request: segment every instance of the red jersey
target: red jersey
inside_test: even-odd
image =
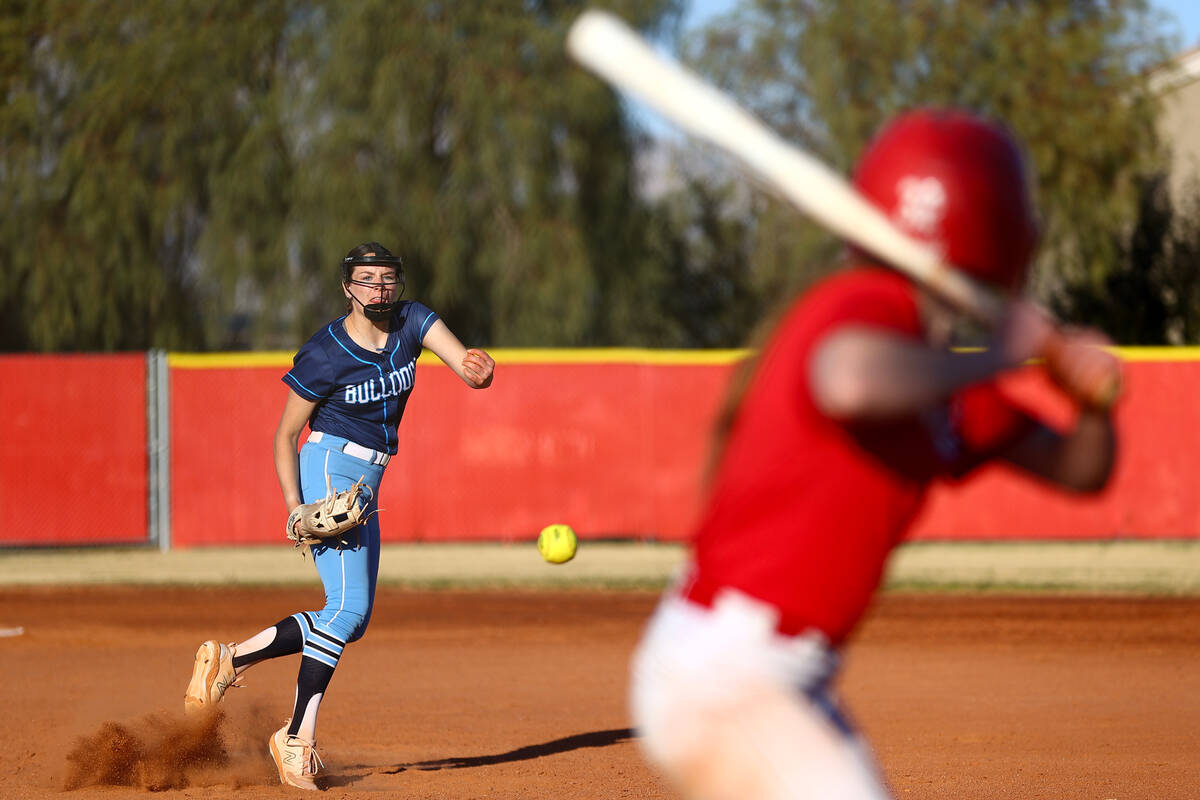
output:
[[[727,437],[694,542],[694,568],[684,592],[703,603],[722,587],[734,587],[781,610],[781,631],[820,630],[835,644],[843,640],[860,619],[881,579],[886,560],[917,514],[928,484],[938,476],[960,476],[1030,429],[1032,420],[1002,397],[992,382],[961,390],[940,407],[912,417],[872,423],[834,421],[817,409],[810,390],[809,367],[815,345],[835,329],[848,324],[878,328],[923,342],[914,286],[899,274],[880,268],[854,268],[827,279],[796,300],[763,350]]]

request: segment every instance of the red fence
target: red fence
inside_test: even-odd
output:
[[[0,355],[0,483],[0,509],[5,509],[6,524],[0,526],[0,545],[126,543],[146,542],[148,533],[147,486],[146,355],[141,353],[113,355]]]
[[[1099,496],[1071,497],[998,465],[983,469],[960,486],[936,488],[912,535],[919,539],[1093,539],[1117,537],[1143,539],[1200,537],[1200,494],[1195,488],[1200,462],[1200,405],[1190,398],[1200,387],[1200,360],[1140,361],[1138,350],[1126,351],[1126,385],[1115,418],[1120,440],[1116,470],[1108,488]],[[1008,387],[1032,408],[1051,413],[1052,420],[1064,425],[1071,420],[1071,410],[1038,371],[1029,370],[1010,379]]]
[[[385,540],[528,540],[549,522],[569,522],[584,538],[621,537],[685,538],[695,513],[710,424],[738,354],[729,352],[585,351],[499,351],[496,383],[488,391],[472,391],[434,358],[423,356],[400,436],[400,453],[389,465],[381,492]],[[0,357],[6,380],[0,388],[0,503],[21,508],[24,486],[60,486],[59,499],[33,529],[0,533],[0,544],[142,541],[146,538],[145,365],[140,356]],[[1194,350],[1128,350],[1128,389],[1116,416],[1123,443],[1114,482],[1100,498],[1070,498],[999,468],[990,468],[952,491],[936,490],[914,533],[922,539],[1079,538],[1200,538],[1200,494],[1191,489],[1200,465],[1200,372],[1200,351]],[[279,379],[291,363],[288,353],[213,356],[172,355],[169,360],[171,541],[177,546],[279,542],[285,511],[274,474],[270,445],[287,390]],[[1031,371],[1012,378],[1013,392],[1066,423],[1070,410]]]
[[[736,353],[662,354],[633,351],[572,351],[563,357],[541,352],[501,352],[495,385],[486,391],[471,391],[446,367],[426,354],[418,364],[415,389],[400,428],[399,453],[388,466],[380,494],[385,537],[391,540],[526,540],[551,521],[569,522],[585,537],[646,536],[681,539],[696,505],[696,480],[707,446],[707,430]],[[217,540],[270,543],[281,536],[285,511],[274,473],[270,444],[288,388],[279,380],[291,362],[267,367],[229,368],[221,359],[173,357],[171,370],[172,540],[177,545],[211,544]]]

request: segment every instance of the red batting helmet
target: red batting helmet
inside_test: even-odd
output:
[[[920,110],[901,115],[890,122],[867,147],[855,169],[853,181],[860,192],[909,234],[939,246],[946,261],[982,281],[1013,291],[1022,287],[1038,236],[1023,157],[1017,144],[1005,129],[961,111]]]

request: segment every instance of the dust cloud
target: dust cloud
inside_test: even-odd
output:
[[[70,790],[91,786],[127,786],[159,791],[199,786],[228,785],[234,786],[267,785],[277,780],[277,772],[267,750],[267,738],[280,722],[259,709],[252,709],[248,721],[242,718],[233,726],[222,711],[208,717],[194,718],[167,712],[152,713],[134,722],[104,721],[94,733],[79,737],[67,755],[67,774],[62,788]]]

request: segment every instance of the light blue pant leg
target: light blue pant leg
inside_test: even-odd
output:
[[[313,558],[325,590],[326,602],[323,610],[296,615],[305,635],[304,654],[335,667],[345,644],[361,637],[369,620],[378,577],[380,538],[378,516],[371,516],[368,522],[344,536],[346,544],[336,543],[312,548]],[[368,513],[377,509],[376,497],[384,468],[317,444],[306,443],[300,451],[301,488],[304,502],[312,502],[326,495],[328,474],[333,490],[347,489],[362,476],[371,490],[371,499],[367,508]]]

